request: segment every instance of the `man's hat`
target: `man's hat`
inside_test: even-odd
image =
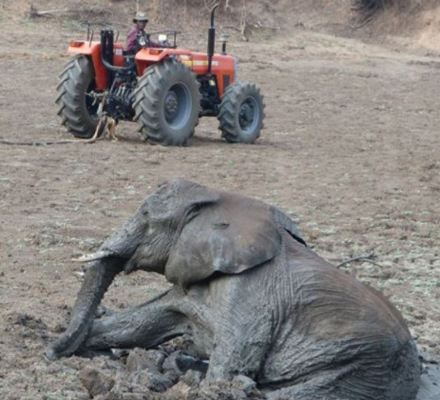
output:
[[[133,20],[134,23],[139,22],[148,22],[148,19],[146,13],[142,12],[137,12],[136,15]]]

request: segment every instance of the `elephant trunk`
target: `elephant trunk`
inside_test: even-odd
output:
[[[107,257],[97,261],[92,264],[85,274],[85,278],[77,298],[70,323],[64,334],[46,349],[46,357],[51,360],[54,360],[64,356],[72,355],[83,343],[86,339],[95,317],[96,311],[106,291],[117,274],[122,271],[124,261],[117,257]]]

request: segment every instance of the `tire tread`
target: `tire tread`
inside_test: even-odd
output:
[[[219,123],[219,128],[222,132],[222,136],[228,143],[254,143],[261,133],[261,129],[264,127],[263,122],[265,116],[264,111],[265,105],[260,90],[253,84],[246,82],[237,81],[226,89],[223,96],[218,117]],[[261,120],[252,136],[250,137],[242,135],[238,122],[237,115],[242,102],[242,98],[250,95],[254,97],[261,108]]]
[[[93,68],[89,59],[84,56],[80,55],[71,59],[66,65],[59,77],[59,81],[56,88],[57,92],[57,96],[55,102],[58,106],[58,115],[62,118],[62,123],[73,136],[80,138],[90,138],[93,134],[97,125],[97,119],[89,115],[82,102],[82,88],[88,86],[93,77]]]
[[[197,108],[197,117],[191,130],[191,134],[198,121],[198,116],[200,113],[200,101],[201,97],[199,89],[199,84],[194,75],[186,66],[174,59],[167,59],[161,63],[153,65],[146,70],[138,82],[138,86],[134,92],[134,103],[135,115],[134,119],[139,125],[139,130],[146,139],[154,143],[163,145],[180,146],[185,145],[188,138],[177,137],[166,133],[161,129],[159,103],[159,97],[163,89],[175,74],[191,74],[191,77],[197,86],[196,95],[193,103]]]

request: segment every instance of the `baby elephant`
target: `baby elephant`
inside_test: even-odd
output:
[[[198,352],[209,360],[206,381],[227,380],[238,374],[250,376],[271,399],[320,400],[415,400],[420,382],[420,365],[416,347],[401,315],[381,294],[335,268],[310,250],[300,236],[294,222],[280,210],[257,200],[215,190],[184,180],[174,180],[163,184],[147,198],[135,214],[88,259],[91,263],[76,302],[69,327],[63,335],[47,349],[46,355],[51,359],[70,355],[80,349],[102,350],[112,348],[154,347],[174,337],[186,334],[191,337]],[[129,272],[139,269],[161,273],[174,285],[171,289],[143,305],[109,316],[94,320],[97,308],[106,290],[116,275],[122,271]]]

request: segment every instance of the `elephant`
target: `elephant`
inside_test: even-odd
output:
[[[210,361],[205,382],[228,381],[238,374],[252,378],[270,399],[321,400],[415,400],[421,381],[421,366],[416,345],[401,314],[383,295],[328,263],[307,246],[294,221],[278,208],[255,199],[206,187],[184,179],[173,179],[162,184],[148,196],[138,210],[85,261],[90,263],[76,301],[68,329],[46,349],[46,356],[52,360],[73,354],[81,349],[96,350],[139,347],[150,349],[178,336],[189,335],[198,353]],[[129,272],[141,270],[163,274],[172,285],[170,289],[144,304],[99,318],[94,317],[101,300],[115,276],[122,271]]]

